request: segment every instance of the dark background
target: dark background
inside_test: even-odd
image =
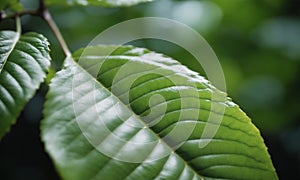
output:
[[[261,131],[280,179],[300,179],[300,77],[300,0],[238,0],[186,1],[157,0],[151,3],[142,4],[128,8],[115,8],[107,9],[91,7],[49,7],[54,17],[72,51],[84,46],[98,34],[105,29],[119,22],[133,18],[150,16],[165,17],[177,20],[188,25],[198,31],[208,42],[218,56],[226,78],[228,95],[252,118],[253,122]],[[44,84],[33,99],[29,102],[10,132],[0,142],[0,169],[1,179],[59,179],[48,155],[44,152],[44,148],[39,136],[39,124],[42,117],[42,104],[48,87]],[[130,43],[163,53],[180,61],[191,68],[203,74],[202,70],[190,54],[176,45],[167,42],[156,40],[142,40]],[[45,23],[37,17],[23,16],[22,21],[24,31],[37,31],[49,38],[51,44],[53,64],[53,69],[59,69],[64,56],[53,35]],[[35,0],[23,1],[23,3],[27,9],[33,9],[38,6]],[[13,21],[5,21],[0,24],[0,29],[14,28]]]

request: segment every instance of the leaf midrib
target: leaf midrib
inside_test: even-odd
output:
[[[14,42],[12,47],[9,51],[8,54],[5,59],[3,63],[3,65],[1,69],[0,67],[0,74],[2,71],[3,68],[4,69],[6,63],[10,56],[12,52],[15,48],[16,45],[20,38],[21,34],[20,32],[13,31],[11,31],[16,33],[16,37],[14,38]]]
[[[192,169],[195,174],[196,175],[200,176],[201,180],[202,179],[204,178],[191,166],[190,165],[186,160],[179,155],[178,155],[176,151],[175,151],[156,133],[149,127],[145,123],[143,120],[141,120],[139,115],[138,115],[133,111],[128,108],[119,98],[119,97],[114,94],[108,89],[100,82],[87,71],[76,62],[72,56],[71,58],[73,63],[75,63],[81,70],[85,72],[85,74],[86,74],[91,77],[91,79],[97,83],[108,92],[113,96],[118,99],[121,104],[123,104],[126,109],[128,109],[128,111],[132,112],[135,117],[156,137],[157,137],[157,139],[161,140],[162,143],[166,145],[166,147],[170,149],[171,153],[172,153],[178,157],[178,158],[182,160],[184,164],[190,168]],[[171,155],[170,153],[169,157]]]

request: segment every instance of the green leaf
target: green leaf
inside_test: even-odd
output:
[[[23,7],[19,1],[17,0],[1,0],[0,6],[0,10],[4,10],[9,9],[13,11],[17,11],[18,12],[22,10],[23,8]]]
[[[111,46],[93,46],[79,51],[74,54],[72,59],[66,59],[63,69],[56,74],[51,83],[44,109],[44,119],[41,126],[43,139],[47,150],[54,161],[56,167],[63,179],[129,179],[181,179],[185,180],[204,179],[278,179],[265,145],[259,132],[242,110],[228,98],[223,103],[217,100],[211,101],[213,95],[224,95],[201,76],[172,59],[145,49],[128,46],[120,47],[107,57],[106,53],[117,47]],[[202,136],[205,127],[212,122],[208,120],[210,113],[223,118],[215,136],[211,139]],[[206,146],[199,148],[200,144],[210,141]],[[211,109],[213,104],[218,104],[218,109]],[[225,107],[225,112],[223,116],[219,110]]]
[[[50,59],[47,39],[42,35],[35,33],[27,33],[23,35],[13,31],[0,31],[0,110],[1,114],[0,121],[0,139],[7,132],[12,124],[14,124],[19,114],[26,103],[34,94],[36,90],[45,77],[47,70],[50,65]]]
[[[49,5],[79,5],[86,6],[88,5],[102,7],[115,7],[130,6],[138,4],[138,3],[149,2],[154,1],[152,0],[46,0],[46,3]]]

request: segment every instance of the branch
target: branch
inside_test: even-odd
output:
[[[19,12],[12,14],[6,14],[3,10],[1,13],[1,18],[0,20],[12,18],[20,17],[24,15],[28,15],[39,16],[40,12],[37,10],[24,10],[26,11]]]
[[[39,11],[38,9],[40,15],[47,23],[51,29],[52,31],[55,35],[63,51],[67,58],[71,56],[71,53],[60,31],[52,17],[49,11],[45,5],[43,0],[40,0],[40,6]]]
[[[43,0],[40,0],[39,3],[39,9],[35,10],[28,10],[20,12],[15,12],[17,13],[7,15],[4,11],[1,11],[0,14],[0,21],[4,19],[15,18],[20,17],[24,15],[31,15],[40,17],[47,22],[47,23],[51,29],[58,41],[66,57],[70,57],[71,55],[71,53],[60,31],[48,10]]]

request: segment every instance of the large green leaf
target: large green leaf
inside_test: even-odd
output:
[[[19,33],[12,31],[0,31],[0,110],[1,114],[0,121],[0,138],[7,132],[12,124],[15,123],[16,119],[27,101],[31,98],[45,77],[48,68],[50,64],[49,48],[47,39],[42,35],[35,33],[27,33],[21,36]]]
[[[50,5],[54,4],[59,5],[81,5],[85,6],[89,5],[103,7],[112,7],[127,6],[131,6],[140,3],[154,1],[152,0],[46,0],[46,3]]]
[[[228,97],[225,102],[211,101],[213,94],[224,94],[209,84],[207,80],[168,57],[140,48],[134,48],[130,46],[120,47],[109,56],[105,56],[114,46],[94,46],[78,52],[73,55],[73,59],[66,59],[64,67],[52,80],[45,105],[42,126],[42,139],[59,172],[64,179],[170,179],[181,179],[185,180],[218,178],[219,179],[278,179],[270,158],[259,132],[246,115]],[[202,137],[205,126],[212,122],[208,121],[210,113],[222,117],[223,119],[217,132],[212,139]],[[225,108],[225,115],[220,114],[220,107]],[[220,105],[216,109],[211,109],[213,103]],[[211,141],[205,146],[200,148],[199,144]]]

